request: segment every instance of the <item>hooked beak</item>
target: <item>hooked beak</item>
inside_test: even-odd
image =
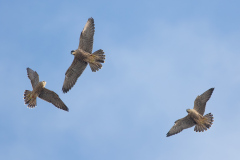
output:
[[[71,53],[73,56],[75,54],[75,50],[72,50]]]

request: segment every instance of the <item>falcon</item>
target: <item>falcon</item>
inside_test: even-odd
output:
[[[102,64],[100,63],[104,63],[105,57],[103,50],[100,49],[92,53],[93,45],[93,38],[95,30],[94,24],[94,20],[93,18],[89,18],[86,24],[81,33],[79,43],[78,49],[70,51],[73,56],[74,54],[74,59],[71,65],[68,69],[65,74],[65,78],[62,89],[63,93],[67,93],[75,84],[77,80],[81,75],[87,66],[87,64],[89,64],[92,71],[93,72],[95,72],[102,68]]]
[[[27,103],[29,108],[33,108],[37,105],[36,101],[37,97],[38,97],[46,101],[51,103],[58,108],[62,109],[63,110],[68,111],[68,108],[59,97],[56,93],[50,90],[45,88],[46,82],[44,81],[39,82],[39,76],[37,72],[29,68],[27,68],[27,73],[32,85],[33,91],[25,90],[24,95],[24,100],[26,105]]]
[[[203,132],[211,127],[211,126],[213,122],[213,115],[210,113],[207,114],[203,116],[203,114],[204,114],[207,101],[209,100],[214,90],[214,88],[210,88],[209,90],[205,91],[202,95],[198,96],[197,97],[194,102],[194,108],[192,109],[188,109],[186,110],[188,114],[188,115],[183,118],[177,120],[174,125],[167,134],[167,137],[171,136],[180,132],[184,129],[186,129],[195,126],[194,131],[199,132]]]

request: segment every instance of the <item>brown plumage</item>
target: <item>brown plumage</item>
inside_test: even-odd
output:
[[[44,81],[39,82],[39,76],[36,71],[31,70],[33,69],[27,68],[27,71],[28,77],[31,81],[32,86],[33,90],[32,91],[26,90],[25,89],[24,96],[24,100],[26,105],[27,103],[29,108],[33,108],[37,105],[36,100],[37,96],[38,97],[46,101],[51,103],[58,108],[62,109],[63,110],[68,111],[68,108],[59,97],[56,93],[52,91],[45,88],[46,82]]]
[[[214,88],[212,88],[201,94],[203,95],[197,96],[197,97],[194,102],[194,108],[192,109],[187,109],[188,115],[183,118],[176,121],[174,125],[167,134],[167,137],[171,136],[180,132],[184,129],[186,129],[194,126],[195,125],[194,131],[198,132],[202,132],[210,128],[213,122],[213,116],[211,113],[207,114],[204,117],[203,114],[204,114],[207,101],[209,100],[213,92]]]
[[[74,59],[71,65],[68,69],[65,74],[65,78],[62,89],[63,92],[66,93],[74,86],[77,80],[81,75],[87,66],[87,64],[89,64],[92,71],[93,72],[95,72],[102,68],[102,64],[100,63],[104,63],[105,57],[103,50],[98,50],[93,53],[92,54],[93,44],[93,38],[95,29],[94,24],[94,20],[93,18],[89,18],[80,36],[79,45],[77,50],[72,50],[70,53],[74,55]]]

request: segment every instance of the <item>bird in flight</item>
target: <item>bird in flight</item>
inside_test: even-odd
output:
[[[27,103],[29,108],[34,108],[37,104],[36,100],[37,98],[38,97],[46,101],[51,103],[58,108],[59,108],[66,111],[70,110],[68,108],[59,97],[56,93],[50,90],[45,88],[46,82],[44,81],[39,82],[39,76],[37,72],[29,68],[27,68],[27,73],[32,85],[33,91],[25,90],[24,95],[24,100],[26,105]]]
[[[197,97],[194,102],[194,108],[192,109],[188,109],[186,110],[188,114],[188,115],[183,118],[177,120],[174,125],[167,134],[167,137],[171,136],[180,132],[184,129],[186,129],[195,126],[194,131],[198,132],[202,132],[210,128],[213,122],[213,115],[210,113],[207,114],[203,116],[203,114],[204,114],[207,101],[209,100],[214,90],[214,88],[210,88],[209,90],[205,91],[202,95],[198,96]]]
[[[92,53],[93,45],[93,38],[95,30],[94,24],[94,20],[93,18],[89,18],[86,24],[81,33],[79,43],[78,49],[70,51],[73,56],[74,54],[74,59],[71,65],[68,69],[65,74],[65,78],[62,89],[63,93],[67,93],[75,84],[77,80],[81,75],[87,66],[87,64],[89,64],[92,71],[93,72],[95,72],[102,68],[102,64],[100,63],[104,63],[105,57],[103,50],[100,49]]]

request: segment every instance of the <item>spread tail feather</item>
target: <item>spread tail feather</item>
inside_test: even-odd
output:
[[[34,99],[31,94],[32,92],[28,90],[25,90],[24,95],[24,100],[26,105],[27,103],[29,108],[34,108],[36,105],[36,96]]]
[[[94,72],[95,72],[102,68],[102,64],[100,64],[106,62],[104,61],[105,59],[104,51],[100,49],[100,50],[95,51],[94,53],[90,55],[92,57],[92,61],[90,62],[89,63],[90,67],[93,73]]]
[[[210,112],[209,114],[207,114],[204,116],[203,117],[202,123],[200,124],[196,124],[195,129],[194,127],[194,131],[199,132],[203,132],[208,129],[210,128],[213,123],[214,119],[213,121],[213,116]]]

